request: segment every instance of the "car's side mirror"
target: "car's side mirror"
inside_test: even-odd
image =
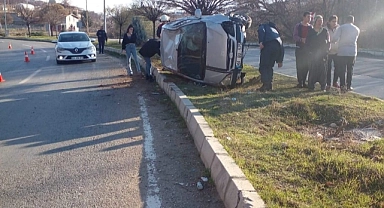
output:
[[[59,41],[55,40],[50,41],[53,43],[57,43]]]
[[[95,38],[91,38],[91,42],[95,42],[97,40]]]

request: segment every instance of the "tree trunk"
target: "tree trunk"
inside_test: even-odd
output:
[[[28,37],[31,37],[31,32],[30,25],[31,24],[27,23],[28,35]]]
[[[324,22],[327,21],[328,17],[327,10],[327,0],[323,0],[323,13],[324,17],[323,15],[324,21]]]
[[[156,37],[156,34],[155,21],[152,21],[153,25],[153,39],[157,38]]]
[[[121,44],[121,40],[122,30],[122,24],[120,24],[119,27],[119,44]]]
[[[50,36],[53,36],[53,26],[56,26],[51,24],[50,25]]]
[[[298,16],[301,17],[302,15],[302,9],[301,0],[298,0]]]

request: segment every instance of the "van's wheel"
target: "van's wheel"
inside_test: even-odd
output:
[[[232,89],[235,88],[237,82],[237,78],[239,71],[238,69],[234,69],[233,72],[231,82],[230,88]]]
[[[94,59],[90,61],[95,62],[96,62],[96,59]]]
[[[64,63],[62,61],[56,60],[56,61],[58,65]]]
[[[241,72],[241,77],[240,75],[241,79],[241,84],[244,84],[245,78],[246,73],[245,72]]]

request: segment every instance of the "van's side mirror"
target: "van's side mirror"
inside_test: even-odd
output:
[[[91,42],[95,42],[97,40],[95,38],[91,38]]]

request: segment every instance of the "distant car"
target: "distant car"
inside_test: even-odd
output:
[[[95,39],[90,39],[86,33],[82,32],[78,32],[72,31],[74,32],[64,32],[60,33],[58,39],[52,42],[56,43],[55,49],[56,57],[56,61],[58,65],[64,62],[73,61],[91,60],[92,62],[96,62],[96,47],[92,43]]]

